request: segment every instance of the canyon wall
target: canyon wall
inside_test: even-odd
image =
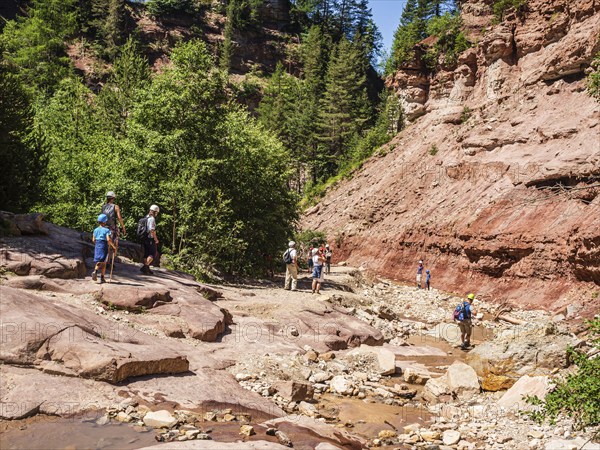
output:
[[[494,26],[490,2],[465,1],[462,11],[465,29],[474,46],[459,56],[457,63],[429,76],[418,58],[387,79],[387,84],[400,98],[410,124],[348,179],[333,187],[319,204],[305,212],[302,227],[325,231],[336,252],[336,261],[344,260],[394,279],[413,282],[419,258],[432,270],[432,286],[460,293],[474,291],[483,297],[534,307],[558,309],[576,301],[584,305],[589,314],[598,312],[600,283],[600,104],[586,92],[586,74],[595,55],[600,51],[600,0],[530,0],[523,11]]]

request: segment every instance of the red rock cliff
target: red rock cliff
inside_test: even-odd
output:
[[[600,47],[600,0],[530,0],[524,13],[493,27],[489,2],[466,1],[463,7],[464,26],[475,45],[460,56],[458,64],[429,77],[415,64],[387,79],[388,86],[398,94],[412,123],[355,174],[353,178],[334,187],[318,205],[306,212],[302,226],[326,231],[337,252],[335,257],[395,279],[413,281],[418,258],[432,271],[433,286],[462,293],[468,291],[532,306],[558,308],[574,300],[586,303],[588,312],[597,312],[600,277],[600,104],[587,94],[585,73]]]

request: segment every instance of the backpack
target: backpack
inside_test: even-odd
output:
[[[283,255],[283,260],[285,264],[292,264],[293,260],[293,259],[291,256],[291,249],[289,249],[285,251]]]
[[[471,317],[467,317],[468,312],[465,307],[464,303],[462,303],[456,307],[453,313],[453,320],[456,321],[462,321],[470,318]],[[460,314],[463,313],[463,317],[464,318],[460,319]]]
[[[148,236],[148,226],[147,222],[148,216],[146,216],[138,220],[137,232],[136,233],[139,240],[141,241],[145,240]]]
[[[108,227],[114,227],[116,223],[115,220],[115,205],[112,203],[107,203],[102,206],[102,210],[101,212],[106,215],[108,219],[107,222]]]

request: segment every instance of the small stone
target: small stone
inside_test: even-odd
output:
[[[278,429],[270,427],[272,428],[267,428],[266,433],[267,435],[274,436],[276,435],[277,430]]]
[[[232,414],[228,413],[223,416],[223,421],[226,422],[231,422],[236,420],[236,416]]]
[[[256,434],[255,430],[254,429],[251,425],[242,425],[240,428],[240,434],[247,436],[251,436]]]
[[[316,362],[318,359],[318,353],[313,350],[308,350],[304,355],[304,359],[311,362]]]
[[[420,424],[416,423],[414,423],[403,427],[403,430],[405,434],[411,434],[415,432],[420,428]]]
[[[289,447],[293,446],[292,442],[286,433],[282,432],[284,431],[277,430],[275,434],[276,437],[281,445]]]
[[[243,373],[239,373],[235,375],[236,380],[239,381],[246,381],[254,378],[251,374]]]
[[[339,375],[332,378],[330,382],[330,387],[333,392],[344,395],[350,395],[353,391],[353,387],[352,383],[343,376]]]
[[[200,430],[190,430],[185,432],[185,436],[189,439],[191,440],[195,439],[200,433]]]
[[[441,439],[440,431],[423,431],[419,433],[420,437],[425,441],[430,442]]]
[[[143,419],[145,425],[155,428],[169,428],[177,423],[177,419],[171,415],[168,411],[164,410],[160,410],[155,412],[150,412],[145,415]]]
[[[217,419],[217,414],[214,412],[208,412],[204,414],[203,419],[206,421],[216,421]]]
[[[335,353],[333,352],[327,352],[320,355],[320,358],[325,361],[329,361],[335,359]]]
[[[95,423],[100,426],[106,425],[106,424],[110,423],[110,419],[107,415],[103,415],[103,416],[98,419],[97,419]]]
[[[531,430],[528,432],[528,436],[537,439],[541,439],[544,437],[544,433],[540,431],[536,430]]]
[[[378,433],[378,437],[381,439],[392,439],[396,437],[398,435],[392,430],[383,430]]]
[[[317,408],[313,405],[309,403],[302,401],[298,404],[298,409],[301,414],[311,417],[315,417],[318,416],[318,412]]]
[[[122,411],[118,413],[116,417],[116,420],[120,422],[127,423],[131,422],[132,418],[131,416],[126,413]]]

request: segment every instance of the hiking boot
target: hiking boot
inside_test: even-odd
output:
[[[104,276],[101,276],[100,280],[100,284],[106,283],[106,280]]]
[[[143,265],[141,269],[140,269],[142,273],[149,275],[152,275],[153,273],[150,269],[150,267],[146,265]]]
[[[92,273],[91,277],[93,281],[97,281],[97,271],[94,270]]]

